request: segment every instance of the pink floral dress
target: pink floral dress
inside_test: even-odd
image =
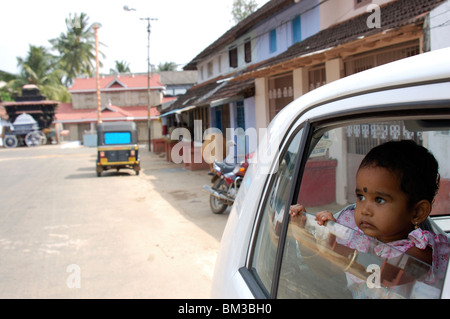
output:
[[[342,211],[337,218],[337,223],[355,230],[350,237],[338,238],[338,243],[357,250],[361,252],[368,252],[371,248],[378,257],[386,259],[391,259],[400,256],[414,246],[420,249],[424,249],[428,246],[432,247],[433,252],[431,269],[425,281],[428,283],[434,283],[444,278],[447,268],[449,258],[450,250],[449,240],[447,236],[442,234],[437,234],[418,228],[409,233],[408,238],[384,244],[380,243],[374,247],[369,247],[373,241],[360,230],[356,225],[354,215],[356,205],[351,205]]]

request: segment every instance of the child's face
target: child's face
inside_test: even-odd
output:
[[[356,193],[357,199],[355,215],[356,225],[367,235],[375,238],[383,242],[390,242],[407,238],[408,233],[413,229],[412,218],[412,213],[408,206],[408,196],[401,190],[399,178],[393,173],[385,168],[373,166],[359,169],[356,178]]]

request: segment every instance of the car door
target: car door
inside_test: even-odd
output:
[[[430,282],[430,266],[400,251],[393,253],[396,257],[390,260],[376,254],[384,245],[354,229],[331,223],[326,227],[317,227],[313,217],[317,212],[327,210],[337,214],[355,202],[354,187],[354,178],[362,157],[373,147],[391,140],[410,139],[425,147],[434,154],[440,164],[441,188],[435,199],[431,219],[437,216],[443,220],[449,221],[450,207],[448,185],[450,181],[450,129],[449,104],[448,100],[382,104],[379,100],[377,105],[354,109],[343,106],[347,101],[339,101],[330,113],[330,105],[324,105],[305,113],[292,123],[290,131],[284,138],[273,170],[267,178],[265,189],[261,198],[246,266],[240,270],[255,297],[264,298],[435,298],[441,297],[447,272],[447,263],[437,279]],[[369,248],[363,252],[335,248],[342,237],[351,238],[356,235],[365,237]],[[290,217],[288,213],[290,205],[300,203],[306,207],[308,213],[303,216],[301,222]],[[435,223],[430,221],[430,230],[445,237],[445,232]],[[443,257],[448,261],[448,237],[444,248],[447,252]]]

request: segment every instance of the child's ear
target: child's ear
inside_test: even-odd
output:
[[[425,221],[431,212],[432,207],[431,203],[427,200],[420,200],[414,207],[414,212],[412,220],[413,225],[418,225]]]

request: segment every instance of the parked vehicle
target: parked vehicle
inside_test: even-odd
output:
[[[211,182],[214,186],[204,185],[202,189],[210,194],[210,205],[211,209],[214,214],[222,214],[228,207],[233,205],[237,193],[248,166],[247,160],[237,164],[229,164],[225,162],[219,162],[215,161],[213,164],[212,172],[209,173],[213,176]]]
[[[212,298],[358,298],[350,283],[358,282],[365,297],[376,298],[450,298],[450,271],[448,265],[450,218],[450,85],[450,48],[422,54],[355,74],[323,86],[304,95],[287,106],[273,119],[258,149],[258,159],[265,156],[265,160],[250,164],[232,209],[224,232],[213,278]],[[440,276],[430,279],[431,265],[351,228],[330,221],[324,226],[319,226],[312,215],[325,210],[336,213],[357,201],[355,176],[362,159],[370,149],[388,140],[412,140],[428,149],[439,162],[440,187],[433,203],[433,209],[427,221],[430,230],[443,238],[441,248],[448,252],[443,255],[444,265]],[[337,241],[359,235],[368,245],[366,251],[338,249]],[[298,203],[304,205],[307,212],[294,219],[289,213],[291,206]],[[396,257],[381,257],[380,249],[388,248]],[[378,252],[369,247],[378,247]]]
[[[104,170],[116,169],[118,171],[123,168],[133,169],[138,176],[140,169],[140,159],[138,142],[136,124],[133,122],[106,122],[97,124],[97,158],[96,169],[97,175],[99,178]]]
[[[14,147],[25,145],[29,147],[41,145],[45,144],[47,140],[46,136],[39,128],[38,122],[29,114],[24,113],[19,115],[6,133],[4,139],[4,143],[5,147],[10,148],[16,148]]]

